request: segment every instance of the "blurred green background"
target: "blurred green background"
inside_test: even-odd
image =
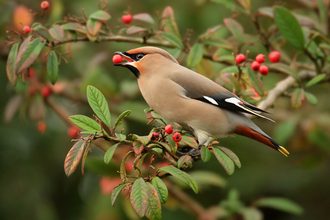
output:
[[[262,209],[266,219],[330,219],[330,174],[330,122],[329,83],[312,87],[311,91],[319,98],[318,106],[312,106],[306,102],[300,109],[291,109],[289,98],[283,97],[279,98],[271,110],[277,123],[256,119],[255,121],[263,130],[288,149],[291,153],[288,158],[261,144],[243,137],[232,137],[221,140],[221,145],[232,149],[239,157],[242,163],[242,169],[237,171],[229,178],[214,157],[209,163],[197,162],[194,170],[204,169],[218,173],[227,180],[227,186],[223,188],[211,188],[203,190],[197,195],[193,195],[191,190],[186,191],[206,207],[216,204],[227,197],[228,190],[235,188],[239,191],[242,200],[247,206],[258,198],[278,196],[285,197],[299,203],[304,209],[304,213],[301,217],[270,209]],[[16,115],[10,123],[6,123],[1,118],[0,125],[0,219],[129,219],[124,213],[128,212],[121,203],[125,198],[120,198],[115,207],[111,207],[109,195],[102,195],[99,184],[100,176],[93,174],[87,168],[85,176],[81,175],[79,168],[70,178],[66,177],[63,167],[64,159],[72,144],[67,134],[67,126],[51,109],[47,109],[46,117],[47,131],[41,135],[37,130],[37,124],[22,114]],[[73,59],[67,63],[61,62],[59,81],[66,81],[83,88],[89,84],[98,87],[110,99],[113,117],[127,108],[133,112],[124,123],[126,133],[147,134],[151,127],[146,125],[146,119],[142,110],[148,107],[139,93],[135,77],[127,69],[114,67],[111,58],[115,51],[123,51],[140,46],[136,44],[111,42],[96,43],[80,42],[71,45]],[[146,0],[142,1],[124,0],[108,0],[108,10],[112,17],[108,24],[115,33],[118,29],[121,16],[129,7],[132,14],[147,12],[156,18],[155,11],[161,12],[168,5],[173,7],[179,29],[183,36],[188,29],[193,29],[192,42],[209,28],[223,23],[223,19],[232,15],[231,11],[214,3],[201,0],[172,0],[164,1]],[[9,83],[5,72],[6,58],[9,50],[5,42],[5,28],[9,26],[13,27],[13,12],[20,4],[39,12],[40,1],[16,0],[2,1],[0,3],[0,47],[1,55],[0,66],[1,70],[0,81],[0,114],[3,115],[6,104],[16,91]],[[97,1],[79,0],[70,1],[51,1],[51,10],[47,12],[45,20],[50,24],[60,20],[68,14],[80,15],[83,7],[87,16],[98,9]],[[196,219],[192,215],[180,209],[180,204],[170,200],[168,205],[163,206],[163,219]],[[55,99],[73,114],[92,115],[92,111],[86,104],[72,101],[59,96]],[[253,8],[278,4],[303,11],[303,5],[296,1],[252,0]],[[264,80],[267,89],[271,89],[281,77],[271,73]],[[244,27],[245,32],[254,34],[255,30],[249,20],[241,17],[237,19]],[[94,147],[92,155],[102,157],[101,151]],[[84,88],[81,95],[85,97]]]

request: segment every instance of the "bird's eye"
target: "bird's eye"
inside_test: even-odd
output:
[[[145,55],[146,54],[140,53],[136,55],[136,57],[138,60],[142,59]]]

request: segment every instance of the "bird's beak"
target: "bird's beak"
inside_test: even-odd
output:
[[[118,66],[123,66],[130,65],[135,67],[134,63],[136,62],[136,61],[129,57],[129,56],[126,52],[122,53],[124,52],[115,52],[115,54],[118,54],[122,56],[123,61],[120,63],[116,63],[113,65]]]

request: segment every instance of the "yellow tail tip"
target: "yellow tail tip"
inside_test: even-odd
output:
[[[280,146],[279,145],[278,151],[281,152],[284,156],[288,157],[288,154],[290,154],[284,147]]]

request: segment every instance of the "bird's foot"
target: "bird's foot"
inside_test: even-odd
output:
[[[188,147],[183,147],[178,149],[177,148],[177,153],[182,156],[187,155],[191,156],[195,161],[200,159],[201,158],[201,154],[200,150],[194,148]]]

